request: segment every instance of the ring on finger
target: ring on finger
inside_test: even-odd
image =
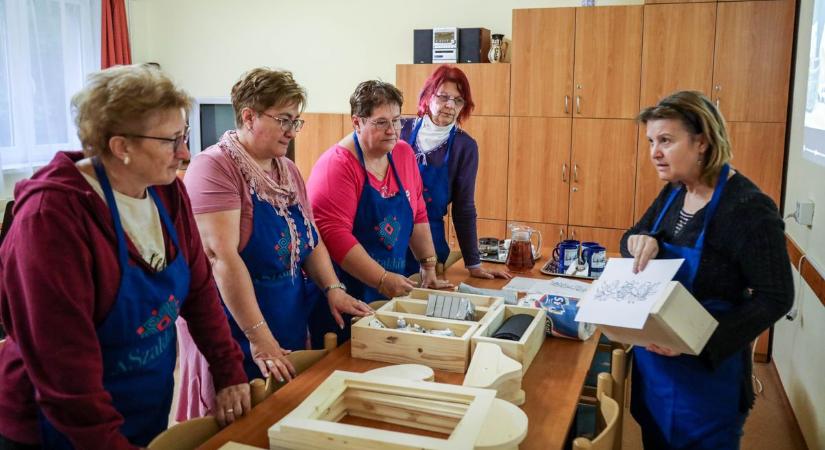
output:
[[[229,408],[224,411],[228,414],[234,414],[234,410],[233,408]]]

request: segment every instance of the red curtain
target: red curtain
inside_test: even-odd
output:
[[[102,0],[102,42],[101,68],[104,69],[116,65],[126,65],[131,64],[131,55],[129,42],[128,29],[125,4],[124,0]]]

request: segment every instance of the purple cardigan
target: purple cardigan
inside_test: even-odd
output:
[[[474,197],[475,193],[475,184],[479,160],[477,143],[466,131],[459,129],[454,141],[449,163],[449,178],[451,185],[451,209],[454,227],[466,268],[471,268],[480,264],[476,226],[477,214]],[[444,159],[447,147],[446,143],[426,155],[428,164],[439,164]],[[411,134],[415,124],[415,119],[405,119],[401,133],[401,139],[406,140]],[[414,151],[418,152],[417,147],[413,146]]]

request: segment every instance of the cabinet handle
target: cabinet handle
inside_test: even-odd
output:
[[[564,98],[564,112],[565,114],[569,114],[569,95],[565,95]]]
[[[717,97],[715,103],[717,110],[720,108],[720,99],[721,98]]]
[[[559,242],[563,241],[564,239],[564,229],[560,227],[559,232]]]
[[[578,182],[578,166],[577,164],[573,164],[573,180],[574,182]]]
[[[577,95],[576,98],[576,112],[577,114],[581,114],[580,108],[581,104],[581,96]]]
[[[567,163],[563,163],[562,170],[562,179],[563,183],[567,183],[568,182],[567,175]]]
[[[576,238],[576,233],[574,228],[571,232],[571,237],[574,241]]]

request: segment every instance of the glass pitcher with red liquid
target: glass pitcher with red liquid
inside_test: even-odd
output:
[[[528,272],[533,268],[535,261],[539,256],[542,243],[542,237],[540,231],[523,224],[512,224],[510,227],[510,242],[506,262],[506,266],[510,272]],[[533,243],[533,236],[537,237],[537,243]]]

